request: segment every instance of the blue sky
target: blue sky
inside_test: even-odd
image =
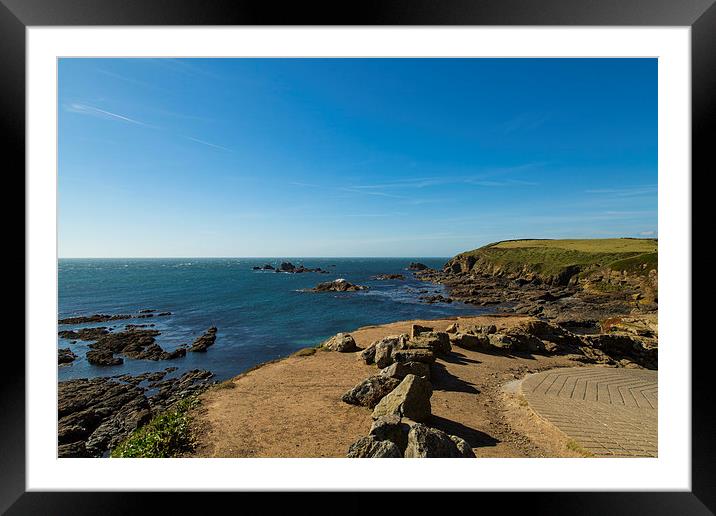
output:
[[[59,253],[61,257],[338,256],[449,256],[493,241],[516,238],[656,237],[657,233],[657,61],[653,59],[61,59],[59,66]]]

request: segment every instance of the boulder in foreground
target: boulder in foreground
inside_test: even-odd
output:
[[[429,381],[421,377],[409,373],[396,388],[382,399],[375,407],[373,413],[373,419],[378,419],[383,416],[396,415],[396,416],[408,418],[415,421],[425,421],[430,417],[431,413],[430,397],[432,396],[432,387]]]
[[[411,427],[408,436],[407,445],[405,450],[404,457],[409,458],[474,458],[475,456],[472,450],[464,440],[456,436],[451,436],[440,430],[418,423]]]
[[[399,380],[388,376],[378,375],[374,375],[364,380],[342,396],[342,400],[347,403],[372,408],[385,396],[388,394],[400,384]]]
[[[399,448],[393,442],[386,440],[380,440],[372,435],[368,435],[359,439],[349,446],[347,457],[352,458],[403,458]]]

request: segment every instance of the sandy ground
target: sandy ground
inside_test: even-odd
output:
[[[230,380],[231,385],[211,389],[202,395],[202,403],[193,415],[193,427],[198,443],[194,455],[202,457],[344,457],[350,444],[368,433],[371,423],[371,409],[346,404],[340,400],[343,394],[365,378],[379,371],[375,365],[365,365],[358,354],[318,351],[314,355],[303,357],[294,356],[264,365]],[[433,416],[429,424],[468,441],[478,457],[566,457],[578,455],[566,447],[567,438],[557,429],[534,414],[520,395],[506,392],[503,385],[528,373],[556,367],[580,365],[563,357],[529,356],[509,356],[476,352],[454,347],[448,358],[439,358],[432,368],[434,394],[431,399]],[[361,349],[383,336],[409,332],[412,323],[423,324],[442,330],[455,321],[471,324],[495,324],[499,327],[513,326],[530,318],[522,316],[482,316],[431,321],[407,321],[378,326],[365,327],[351,332]]]

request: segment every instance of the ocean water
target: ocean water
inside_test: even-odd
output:
[[[187,353],[186,357],[173,360],[156,361],[124,359],[124,365],[102,367],[90,365],[85,358],[89,342],[79,341],[75,343],[58,338],[58,347],[70,347],[78,356],[74,363],[58,367],[59,380],[162,370],[171,366],[179,367],[178,372],[198,368],[212,371],[218,380],[228,379],[257,364],[288,355],[304,347],[313,346],[338,332],[347,332],[363,326],[409,319],[485,313],[486,309],[460,303],[427,305],[418,299],[421,290],[445,294],[444,287],[415,280],[411,272],[404,270],[412,260],[439,269],[448,258],[375,258],[240,259],[60,259],[59,264],[59,318],[98,313],[137,313],[144,308],[172,312],[172,316],[113,321],[80,325],[60,325],[59,330],[106,325],[120,331],[127,324],[152,324],[162,334],[155,338],[160,346],[169,351],[192,341],[213,324],[218,328],[216,343],[205,353]],[[370,290],[350,293],[309,293],[300,291],[337,278],[344,278],[353,283],[370,286]],[[329,274],[308,273],[290,274],[251,270],[252,266],[270,263],[275,266],[282,261],[329,270]],[[403,272],[407,280],[383,281],[370,280],[372,275]]]

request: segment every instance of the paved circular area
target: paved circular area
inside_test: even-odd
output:
[[[521,384],[521,392],[535,412],[553,424],[587,451],[595,456],[626,456],[657,457],[658,402],[657,371],[635,369],[592,367],[554,369],[527,376]]]

